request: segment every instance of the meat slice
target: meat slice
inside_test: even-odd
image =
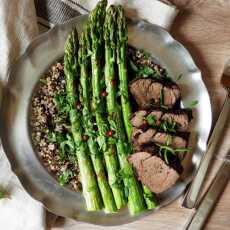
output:
[[[179,136],[173,136],[169,134],[165,133],[157,132],[154,136],[152,141],[155,143],[162,145],[168,145],[173,148],[185,148],[187,145],[187,141],[183,138]]]
[[[171,124],[175,122],[175,127],[176,131],[183,132],[188,132],[190,128],[190,122],[192,118],[192,113],[190,110],[182,109],[174,110],[170,110],[166,112],[164,112],[155,109],[150,111],[144,110],[139,110],[134,113],[131,119],[131,123],[133,127],[139,128],[143,130],[144,131],[148,129],[151,125],[148,124],[148,116],[154,116],[156,122],[153,126],[159,127],[162,122],[162,121],[166,121]]]
[[[152,81],[152,82],[146,92],[147,96],[147,101],[154,105],[154,104],[159,105],[160,103],[161,91],[163,87],[163,85],[161,83]]]
[[[161,120],[168,121],[170,123],[175,122],[177,127],[177,130],[183,132],[189,131],[189,125],[190,119],[188,113],[183,111],[178,111],[180,112],[172,112],[166,113],[162,116]]]
[[[141,147],[138,143],[138,139],[139,135],[140,135],[144,132],[142,130],[135,127],[132,128],[132,132],[131,136],[133,149],[136,151],[141,151]]]
[[[142,161],[152,156],[150,153],[146,152],[139,152],[135,153],[129,156],[128,159],[129,163],[132,164],[135,169],[138,176],[139,178],[139,174],[141,169],[141,165]]]
[[[155,110],[151,111],[148,115],[151,115],[155,117],[157,119],[155,120],[160,120],[162,116],[163,112],[159,110]]]
[[[173,85],[170,87],[164,87],[163,90],[164,99],[163,104],[169,108],[172,108],[173,106],[179,98],[180,96],[180,91],[178,86],[177,85]]]
[[[142,130],[135,127],[133,127],[132,130],[132,135],[131,133],[132,139],[133,140],[139,136],[139,135],[143,133],[143,131]]]
[[[140,111],[135,112],[132,117],[131,120],[132,127],[133,126],[139,128],[144,125],[143,124],[143,123],[145,119],[146,114],[147,116],[147,111],[143,110],[138,110]]]
[[[146,144],[151,143],[153,139],[155,134],[156,134],[156,130],[155,129],[151,129],[151,128],[149,129],[145,132],[144,132],[138,136],[138,137],[137,141],[139,145],[143,145]]]
[[[138,172],[138,175],[142,183],[146,185],[151,191],[157,194],[161,193],[167,190],[174,185],[179,178],[179,173],[178,175],[177,171],[172,168],[171,168],[162,160],[158,157],[157,156],[153,156],[151,157],[147,157],[147,160],[145,157],[145,160],[141,160],[139,164],[135,164],[139,166],[137,168],[134,166]]]
[[[141,78],[143,79],[138,79],[131,82],[129,86],[130,91],[140,108],[147,109],[152,107],[153,106],[160,106],[161,104],[162,103],[169,108],[172,108],[180,97],[180,92],[179,88],[175,83],[171,83],[170,85],[165,86],[163,82],[157,81],[153,79],[145,79]],[[164,96],[163,96],[162,100],[161,98],[162,92]]]
[[[157,132],[155,129],[150,128],[146,131],[144,132],[140,129],[133,127],[132,138],[133,147],[135,151],[139,151],[143,150],[145,146],[156,144],[163,145],[167,145],[173,148],[183,148],[187,147],[187,140],[182,137],[168,134],[168,133]]]

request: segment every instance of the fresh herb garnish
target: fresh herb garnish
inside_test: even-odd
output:
[[[71,99],[73,104],[75,103],[75,99],[73,96],[70,100],[69,96],[67,99],[67,95],[64,93],[59,94],[55,95],[54,100],[55,103],[57,107],[59,115],[60,114],[67,113],[69,112],[71,108],[68,102],[69,102]]]
[[[134,71],[137,76],[144,77],[144,78],[151,77],[160,78],[161,76],[161,74],[159,70],[154,68],[154,69],[147,65],[141,66],[138,67],[132,60],[128,61],[130,62],[130,66],[133,71]]]
[[[149,114],[146,118],[147,121],[150,126],[155,126],[156,124],[156,120],[157,122],[156,116]]]
[[[159,153],[162,158],[162,155],[164,159],[167,164],[169,164],[168,158],[169,156],[169,154],[173,154],[175,156],[178,154],[176,153],[185,152],[183,153],[188,152],[192,151],[191,150],[190,148],[178,148],[174,149],[170,147],[167,145],[161,145],[157,144],[158,147],[159,145]]]
[[[135,72],[138,72],[138,68],[130,58],[129,61],[131,69]]]
[[[66,135],[66,139],[63,141],[59,143],[61,153],[60,154],[60,158],[61,160],[65,160],[66,156],[71,155],[73,155],[74,154],[75,146],[73,138],[68,134]]]
[[[161,121],[159,129],[161,131],[167,132],[176,133],[176,122],[174,121],[171,122],[167,121],[163,121],[165,120]]]
[[[152,55],[148,52],[142,49],[139,50],[145,59],[149,59],[151,56]]]
[[[47,81],[45,79],[41,78],[40,77],[39,81],[44,84],[47,84]]]
[[[163,87],[160,92],[160,107],[162,108],[164,105],[164,92]]]
[[[197,106],[197,104],[200,102],[198,100],[194,100],[190,103],[191,104],[187,106],[188,109],[192,109]]]
[[[180,74],[176,77],[176,81],[179,81],[183,76],[184,75]]]
[[[142,77],[146,78],[154,74],[154,70],[150,67],[146,65],[144,66],[139,68],[138,72],[137,70],[137,75]]]
[[[74,173],[70,170],[66,169],[68,170],[66,170],[58,177],[58,181],[61,186],[64,186],[69,183],[70,179],[74,176]]]

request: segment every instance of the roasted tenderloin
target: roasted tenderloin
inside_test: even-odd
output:
[[[152,141],[155,143],[162,145],[168,145],[173,148],[185,148],[187,145],[187,141],[183,138],[179,136],[176,136],[165,133],[157,132],[154,136]]]
[[[138,152],[136,153],[135,153],[129,156],[128,159],[129,163],[132,164],[135,169],[136,172],[139,177],[139,173],[141,169],[141,165],[142,161],[152,156],[150,153],[146,152]]]
[[[152,156],[152,155],[146,152],[137,152],[130,156],[128,160],[133,166],[134,167],[140,181],[145,185],[153,192],[158,194],[163,192],[167,190],[174,185],[179,178],[179,176],[178,172],[166,164],[163,160],[156,156]]]
[[[148,118],[147,120],[148,117],[153,117],[154,118],[156,122],[154,126],[159,128],[162,123],[163,122],[167,122],[171,124],[175,123],[175,127],[176,131],[183,132],[188,132],[190,128],[190,122],[192,118],[192,116],[191,111],[184,109],[179,109],[177,110],[172,110],[165,112],[163,112],[159,110],[149,110],[151,111],[143,110],[139,110],[135,112],[132,116],[131,121],[132,126],[142,129],[146,129],[150,126],[152,126],[147,122]]]
[[[187,143],[188,144],[186,139],[180,136],[168,134],[169,133],[158,132],[154,129],[150,128],[145,131],[142,131],[142,130],[135,127],[133,127],[132,136],[132,141],[133,147],[135,151],[139,151],[144,150],[144,147],[149,145],[156,144],[163,145],[167,145],[173,148],[183,148],[187,147]]]
[[[129,84],[129,87],[130,91],[134,98],[140,108],[145,109],[152,108],[150,107],[163,105],[169,108],[172,108],[180,98],[180,92],[179,88],[175,83],[167,84],[167,85],[163,82],[162,82],[147,78],[147,79],[140,78],[133,81]]]

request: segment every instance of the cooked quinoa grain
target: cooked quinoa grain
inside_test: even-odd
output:
[[[62,63],[57,63],[51,67],[48,73],[42,76],[38,85],[32,98],[31,113],[31,118],[30,122],[32,133],[32,139],[35,149],[41,160],[48,170],[50,172],[56,177],[61,185],[70,185],[73,190],[80,190],[79,173],[73,147],[69,147],[71,143],[71,134],[69,130],[69,123],[67,113],[64,111],[60,111],[59,104],[65,91],[64,67]]]

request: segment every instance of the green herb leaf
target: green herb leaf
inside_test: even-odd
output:
[[[152,55],[148,52],[142,49],[140,51],[145,59],[149,59],[151,56]]]
[[[45,79],[41,78],[40,77],[39,81],[44,84],[48,83],[47,82]]]
[[[149,114],[146,118],[147,121],[150,126],[155,126],[156,124],[156,119],[157,121],[156,116]]]
[[[72,171],[68,170],[67,170],[62,173],[64,174],[62,174],[58,177],[58,181],[61,186],[64,186],[69,183],[70,179],[74,176],[74,173]]]
[[[189,148],[178,148],[174,149],[170,147],[167,145],[161,145],[157,144],[158,147],[159,145],[159,153],[162,158],[162,154],[166,163],[169,164],[168,157],[169,154],[177,155],[176,154],[181,152],[186,153],[184,152],[189,152],[192,150]]]
[[[154,74],[154,70],[150,67],[146,65],[146,66],[141,67],[138,71],[138,73],[137,71],[138,76],[145,77],[145,78],[150,76]]]
[[[175,154],[177,152],[191,152],[191,148],[178,148],[174,150]]]
[[[176,123],[175,121],[171,122],[169,122],[164,120],[162,121],[161,122],[159,128],[160,131],[167,132],[176,133]]]
[[[131,59],[130,61],[129,59],[130,66],[131,68],[134,72],[138,72],[138,68]]]
[[[176,77],[176,81],[179,81],[183,76],[184,75],[180,74]]]
[[[97,141],[99,145],[100,149],[100,150],[104,150],[106,146],[106,137],[105,136],[101,136],[101,135],[97,137]]]
[[[191,109],[195,107],[196,107],[199,102],[198,100],[194,100],[190,103],[190,105],[186,107],[190,109]]]

